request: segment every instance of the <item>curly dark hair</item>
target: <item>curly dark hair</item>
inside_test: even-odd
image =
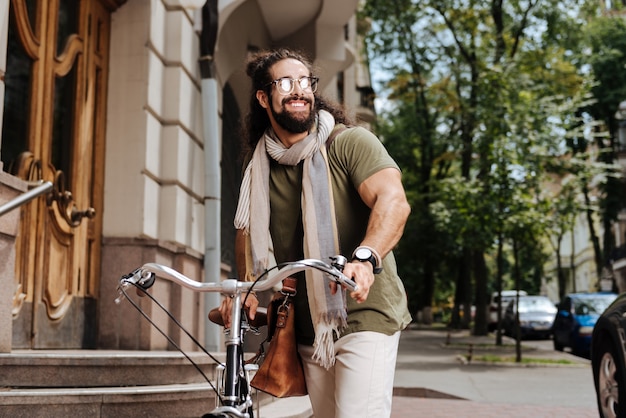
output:
[[[310,74],[313,74],[313,66],[310,60],[302,53],[284,48],[274,50],[260,51],[252,54],[246,62],[246,73],[252,81],[248,114],[245,115],[244,122],[241,126],[241,135],[243,142],[242,150],[244,154],[254,149],[260,138],[270,124],[269,118],[265,109],[261,106],[256,97],[256,91],[263,90],[270,97],[272,80],[269,69],[278,62],[287,59],[294,59],[303,63],[309,70]],[[343,107],[315,93],[315,104],[314,111],[325,110],[332,114],[335,119],[336,123],[352,124]]]

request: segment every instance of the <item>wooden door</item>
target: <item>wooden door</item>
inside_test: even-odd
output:
[[[14,296],[13,348],[93,348],[96,343],[96,309],[100,256],[103,174],[108,46],[110,23],[111,0],[11,0],[2,147],[3,169],[27,180],[45,179],[54,182],[54,192],[21,207],[20,233],[16,245],[16,284]]]

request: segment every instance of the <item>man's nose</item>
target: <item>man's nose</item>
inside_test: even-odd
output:
[[[299,91],[301,93],[302,93],[306,90],[302,88],[299,80],[295,80],[293,81],[294,85],[294,92]]]

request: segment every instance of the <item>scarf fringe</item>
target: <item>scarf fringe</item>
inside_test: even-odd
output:
[[[327,370],[334,366],[335,362],[335,353],[334,346],[335,336],[339,336],[341,330],[347,326],[347,316],[345,311],[340,312],[336,311],[325,314],[320,318],[315,327],[314,353],[312,359]]]

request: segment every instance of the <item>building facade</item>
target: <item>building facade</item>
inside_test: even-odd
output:
[[[610,237],[612,248],[604,248],[604,265],[598,266],[595,255],[588,217],[584,213],[577,216],[571,231],[567,232],[563,235],[560,256],[567,286],[562,293],[607,291],[626,292],[626,203],[623,202],[616,221],[612,222],[608,231],[599,216],[591,216],[596,237],[603,243],[605,234]],[[618,104],[612,122],[607,127],[611,136],[611,142],[615,157],[614,163],[621,168],[622,187],[626,186],[626,150],[626,99]],[[553,255],[544,267],[545,275],[542,280],[542,292],[555,301],[559,301],[558,274],[556,255]],[[605,17],[625,18],[624,1],[603,0],[599,2],[601,12]],[[559,180],[549,187],[556,189],[560,187]],[[579,196],[581,206],[585,205],[583,197]],[[598,196],[593,196],[594,204],[597,200]]]
[[[18,349],[74,348],[168,350],[168,342],[127,304],[116,304],[118,277],[149,261],[167,265],[199,281],[217,281],[233,275],[234,231],[232,225],[240,176],[238,121],[246,110],[250,86],[242,66],[251,51],[278,46],[294,47],[310,55],[319,71],[321,94],[344,103],[353,116],[364,123],[373,121],[369,75],[360,58],[360,46],[356,28],[358,0],[289,2],[272,0],[14,0],[0,2],[0,157],[0,204],[9,202],[46,180],[52,182],[54,189],[0,216],[0,285],[4,290],[0,295],[0,353]],[[218,345],[216,330],[205,322],[207,309],[219,301],[219,296],[207,297],[160,282],[152,292],[198,339]],[[167,328],[166,318],[142,299],[145,310]],[[191,348],[175,330],[172,337],[185,348]],[[200,63],[209,63],[210,71],[202,73]]]

